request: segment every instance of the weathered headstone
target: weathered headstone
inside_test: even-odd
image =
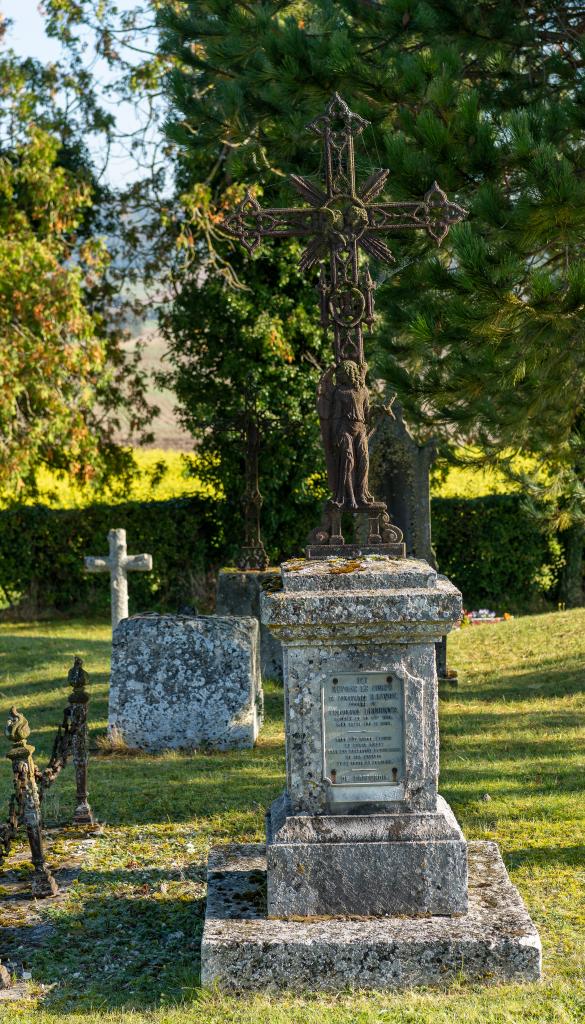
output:
[[[109,728],[120,732],[128,746],[153,750],[206,747],[225,750],[254,746],[263,717],[263,696],[259,669],[258,646],[259,625],[255,618],[145,614],[124,619],[113,633],[111,680],[109,700]]]
[[[287,794],[270,808],[267,830],[269,916],[340,914],[461,914],[467,909],[467,872],[466,843],[450,809],[437,794],[438,754],[437,698],[434,683],[434,636],[439,628],[449,629],[459,616],[460,592],[423,562],[381,559],[337,566],[326,562],[284,563],[284,591],[264,597],[265,619],[283,640],[286,682],[284,715],[287,722]],[[293,888],[289,883],[296,870],[299,878]]]
[[[282,566],[282,589],[262,595],[263,619],[283,643],[286,740],[286,791],[267,811],[267,846],[220,847],[210,855],[208,907],[202,947],[203,981],[229,990],[298,987],[339,990],[351,986],[385,988],[441,983],[462,975],[475,980],[530,980],[540,977],[540,940],[519,896],[509,880],[495,843],[467,843],[450,808],[438,793],[439,750],[434,642],[460,617],[461,594],[425,562],[379,557],[323,561],[295,560]]]
[[[125,529],[113,529],[108,532],[109,556],[89,556],[84,559],[85,571],[92,573],[99,573],[106,572],[110,573],[111,589],[111,613],[112,629],[114,630],[120,621],[128,617],[128,572],[133,571],[147,572],[152,570],[153,564],[151,554],[141,554],[131,556],[127,554],[126,533]]]
[[[430,471],[436,455],[436,445],[432,440],[420,445],[412,435],[404,421],[402,407],[398,401],[394,401],[391,409],[392,415],[386,416],[371,439],[372,477],[376,487],[391,511],[393,519],[402,532],[407,555],[427,562],[436,569],[431,534]]]
[[[395,400],[391,409],[392,415],[386,417],[371,439],[372,474],[375,486],[392,512],[394,521],[403,534],[407,555],[428,562],[433,568],[437,568],[435,552],[432,545],[430,472],[436,455],[436,444],[432,439],[422,444],[416,441],[404,420],[402,406]],[[436,644],[437,675],[441,681],[447,680],[456,686],[457,673],[447,668],[447,637],[443,636]]]
[[[216,597],[216,613],[220,615],[241,616],[252,616],[260,621],[260,596],[263,585],[268,582],[280,578],[280,570],[276,568],[269,568],[263,571],[223,569],[218,574]],[[267,626],[260,624],[260,663],[262,678],[283,681],[282,659],[282,650],[280,642],[270,631]]]

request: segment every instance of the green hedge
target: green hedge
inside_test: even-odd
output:
[[[202,607],[206,602],[206,576],[209,566],[220,560],[221,529],[217,516],[217,506],[207,499],[193,497],[155,502],[136,502],[114,505],[94,505],[83,509],[57,510],[40,505],[18,507],[0,512],[0,588],[6,604],[19,607],[23,613],[33,615],[50,609],[60,612],[85,611],[109,614],[109,574],[84,574],[85,555],[108,555],[107,535],[110,528],[126,528],[129,554],[152,553],[154,565],[152,573],[132,572],[129,587],[131,613],[144,610],[176,610],[186,604]]]
[[[18,608],[24,616],[54,611],[109,613],[109,576],[84,574],[83,556],[107,554],[107,535],[109,528],[126,528],[130,553],[151,552],[155,565],[152,573],[132,573],[130,585],[130,613],[145,610],[176,611],[187,604],[204,610],[209,606],[213,570],[226,562],[228,550],[217,504],[210,499],[196,497],[155,502],[135,502],[119,505],[96,505],[80,510],[56,510],[41,506],[23,506],[0,512],[0,589],[5,603]],[[546,589],[554,597],[554,559],[549,538],[523,508],[520,495],[499,495],[473,499],[435,499],[432,504],[433,538],[440,568],[462,590],[466,608],[486,606],[499,610],[520,611],[542,607]]]
[[[525,508],[521,494],[502,494],[470,499],[445,498],[432,500],[432,536],[440,571],[449,577],[463,593],[464,606],[469,609],[485,607],[500,611],[526,611],[536,609],[555,597],[558,567],[558,546]]]

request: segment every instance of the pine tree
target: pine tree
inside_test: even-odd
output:
[[[551,468],[557,492],[552,506],[559,526],[567,529],[567,547],[579,552],[578,534],[585,516],[583,418],[585,393],[583,315],[585,268],[581,253],[585,213],[583,169],[583,42],[580,5],[572,1],[520,3],[515,0],[454,0],[288,3],[211,0],[164,15],[165,44],[177,63],[170,83],[175,112],[169,129],[195,167],[225,182],[257,182],[272,189],[271,200],[289,201],[284,174],[316,172],[316,153],[303,128],[336,90],[371,123],[359,152],[362,173],[376,165],[390,167],[389,194],[396,199],[421,197],[434,181],[469,209],[469,220],[452,231],[439,253],[422,235],[395,239],[393,269],[377,268],[377,309],[383,314],[375,337],[379,369],[422,435],[430,431],[450,441],[479,444],[488,453],[518,448],[539,452]]]

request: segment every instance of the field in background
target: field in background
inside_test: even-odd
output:
[[[433,497],[442,498],[476,498],[494,494],[512,493],[521,489],[519,484],[514,482],[500,470],[496,468],[483,468],[479,466],[450,466],[445,472],[441,471],[434,473],[431,478],[431,492]],[[534,473],[537,468],[537,461],[532,457],[516,456],[512,463],[515,473]]]
[[[155,383],[154,374],[168,369],[165,357],[166,343],[152,320],[145,327],[127,341],[128,352],[134,352],[137,346],[141,347],[141,366],[149,375],[147,401],[159,409],[159,414],[151,423],[155,441],[151,446],[133,449],[139,473],[128,485],[114,480],[105,488],[83,487],[45,468],[39,472],[39,495],[27,504],[39,503],[54,508],[82,508],[94,503],[120,503],[130,500],[162,500],[191,495],[215,496],[214,490],[200,480],[197,474],[197,455],[193,450],[193,438],[181,427],[175,408],[176,396],[170,391],[162,389]],[[509,493],[518,489],[500,470],[470,467],[451,467],[447,470],[433,473],[431,487],[433,497],[475,498],[490,494]],[[516,457],[513,464],[516,471],[532,471],[536,467],[533,459]],[[118,442],[124,443],[126,436],[123,429]],[[0,509],[7,505],[0,493]],[[470,448],[468,454],[475,454]]]
[[[165,355],[167,344],[157,328],[156,320],[152,320],[143,325],[138,325],[138,332],[125,343],[129,352],[134,353],[138,345],[141,349],[140,365],[149,375],[147,399],[151,405],[158,407],[160,411],[152,425],[155,437],[152,447],[165,450],[188,452],[192,450],[192,438],[180,425],[175,409],[176,399],[172,391],[162,389],[155,384],[154,374],[168,369]]]
[[[197,474],[198,457],[196,453],[187,454],[181,451],[171,451],[160,449],[135,449],[134,454],[138,469],[137,474],[127,483],[113,480],[107,488],[96,489],[89,486],[81,487],[68,478],[44,468],[39,471],[39,493],[34,502],[30,500],[25,504],[43,504],[53,508],[84,508],[96,503],[120,503],[133,500],[140,501],[156,501],[194,495],[214,497],[217,493],[215,489],[200,480]],[[0,497],[0,509],[3,503]]]
[[[205,864],[209,847],[215,843],[262,840],[264,809],[285,783],[281,688],[267,685],[267,721],[255,750],[219,754],[172,753],[159,756],[95,756],[90,767],[91,802],[105,829],[90,852],[83,871],[63,904],[44,903],[42,911],[55,930],[50,945],[28,959],[35,985],[47,985],[41,1003],[4,1004],[0,1017],[6,1024],[129,1024],[317,1024],[580,1024],[585,1016],[585,880],[583,876],[585,659],[585,609],[517,619],[504,625],[464,628],[450,640],[450,663],[460,671],[460,688],[446,691],[441,702],[441,791],[453,806],[468,838],[497,840],[513,880],[520,889],[543,939],[545,976],[541,986],[468,987],[461,981],[442,991],[371,995],[350,993],[321,997],[249,995],[239,999],[201,992],[198,986],[198,959],[205,895]],[[41,768],[46,763],[54,728],[67,695],[66,673],[75,652],[84,656],[91,681],[90,719],[93,737],[105,731],[110,634],[106,626],[82,622],[0,625],[0,705],[3,716],[13,701],[29,716]],[[52,814],[61,820],[73,804],[73,782],[68,768],[52,792]],[[10,788],[9,762],[0,771],[0,806],[4,806]]]
[[[158,448],[134,449],[138,472],[128,485],[113,481],[110,487],[97,490],[89,486],[83,487],[45,468],[39,471],[39,494],[35,502],[55,508],[82,508],[98,502],[112,503],[133,500],[162,500],[193,495],[214,497],[217,492],[197,476],[198,457],[196,452]],[[431,480],[432,497],[451,498],[475,498],[491,494],[510,493],[519,489],[500,470],[477,467],[460,467],[454,466]],[[534,470],[534,460],[527,459],[515,459],[515,469]],[[0,508],[4,505],[0,496]]]

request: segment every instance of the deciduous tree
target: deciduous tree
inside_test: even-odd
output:
[[[67,84],[57,67],[20,59],[6,48],[0,55],[0,327],[2,338],[0,349],[0,488],[6,501],[34,493],[37,471],[43,463],[85,482],[95,480],[112,471],[128,471],[132,462],[129,451],[117,442],[123,409],[125,430],[143,429],[150,413],[144,399],[144,374],[123,348],[119,319],[114,310],[112,282],[107,273],[110,257],[103,232],[111,211],[109,195],[96,179],[80,128],[99,116],[89,97],[79,98],[80,122],[57,99]]]

